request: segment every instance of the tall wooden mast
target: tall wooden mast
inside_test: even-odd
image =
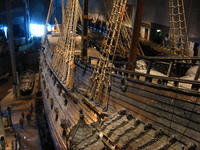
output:
[[[137,54],[137,50],[139,37],[140,31],[141,22],[142,14],[143,10],[144,0],[138,0],[137,2],[137,6],[135,18],[134,24],[132,32],[131,44],[130,48],[130,52],[128,60],[129,63],[133,63],[129,65],[127,67],[128,70],[133,70],[134,72],[136,60]]]
[[[47,36],[47,26],[51,17],[53,4],[53,0],[50,0],[50,2],[47,16],[45,26],[44,30],[45,28],[44,32],[44,36],[42,38],[42,43],[45,43],[45,40]]]
[[[86,60],[87,58],[87,54],[88,40],[88,0],[83,0],[83,28],[82,33],[83,31],[82,36],[83,43],[82,56],[82,60]]]
[[[62,12],[62,25],[64,22],[65,12],[64,8],[65,10],[65,0],[61,0],[61,4]]]

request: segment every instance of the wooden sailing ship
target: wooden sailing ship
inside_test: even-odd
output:
[[[24,96],[31,95],[33,91],[35,79],[35,73],[31,70],[27,70],[21,73],[23,74],[20,75],[20,79],[19,88],[18,87],[19,91],[19,95],[21,96]]]
[[[142,56],[137,57],[137,60],[142,60],[147,63],[147,70],[138,71],[129,69],[135,67],[130,57],[128,62],[120,61],[116,61],[116,58],[120,58],[129,57],[131,44],[131,38],[129,34],[131,30],[123,26],[123,21],[126,15],[126,0],[105,1],[105,3],[112,3],[112,8],[109,23],[105,36],[101,42],[94,41],[95,46],[100,45],[98,54],[98,58],[91,57],[87,55],[88,35],[87,37],[87,22],[88,16],[87,11],[82,15],[82,11],[78,0],[68,0],[63,15],[63,24],[58,42],[53,35],[47,35],[43,42],[43,47],[40,53],[40,80],[45,110],[46,115],[52,138],[56,149],[115,149],[119,150],[130,149],[156,149],[160,150],[171,149],[198,149],[200,142],[200,131],[199,127],[200,119],[199,107],[200,109],[199,90],[200,82],[198,81],[200,70],[199,64],[193,76],[188,77],[188,79],[180,77],[170,77],[171,73],[176,70],[177,64],[184,63],[190,66],[194,66],[193,62],[199,59],[194,57],[187,57],[187,50],[182,41],[188,41],[183,31],[179,36],[180,37],[172,36],[174,38],[172,52],[173,54],[178,53],[182,55],[154,57]],[[83,51],[81,56],[79,56],[79,46],[77,43],[79,36],[77,30],[79,25],[78,22],[83,22],[83,25],[86,29],[82,29],[83,39]],[[152,68],[154,66],[167,68],[165,74],[154,75]],[[174,41],[178,38],[180,39],[179,47]],[[171,9],[174,9],[174,2],[170,0]],[[175,22],[171,22],[174,28],[170,29],[175,32]],[[125,39],[128,44],[123,44]],[[138,1],[138,5],[143,1]],[[171,17],[175,16],[172,12]],[[51,0],[50,6],[53,5]],[[83,20],[79,17],[83,16]],[[176,7],[183,6],[183,4]]]

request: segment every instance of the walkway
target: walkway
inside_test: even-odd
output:
[[[6,145],[6,150],[12,150],[12,143],[14,140],[14,130],[19,134],[21,141],[21,150],[41,150],[40,140],[38,131],[37,126],[35,110],[35,101],[34,99],[28,100],[16,100],[14,99],[14,95],[12,89],[12,81],[10,78],[9,81],[0,85],[0,96],[2,115],[3,113],[4,126],[6,126],[7,122],[8,121],[4,121],[7,119],[7,107],[11,107],[11,117],[13,126],[13,130],[9,127],[5,127],[6,141],[5,147]],[[26,119],[24,119],[24,124],[22,129],[19,122],[19,119],[20,121],[22,110],[26,115],[29,109],[31,102],[33,105],[33,111],[31,121],[28,125]],[[2,125],[0,128],[2,129]]]

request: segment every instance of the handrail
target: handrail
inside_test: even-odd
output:
[[[153,60],[157,61],[162,60],[197,60],[195,61],[200,60],[200,57],[169,57],[155,56],[138,56],[138,60],[140,59]],[[114,61],[114,64],[126,65],[133,64],[128,62],[123,61]],[[89,61],[92,59],[99,59],[96,57],[89,56]]]
[[[138,56],[139,59],[156,60],[200,60],[200,57],[195,56],[191,57],[177,56],[173,55],[175,56]]]
[[[131,79],[135,76],[136,78],[137,76],[137,80],[141,80],[140,77],[143,77],[143,81],[145,78],[145,81],[152,82],[153,79],[161,80],[159,81],[163,82],[163,85],[167,85],[168,81],[170,81],[174,83],[174,86],[180,88],[178,89],[183,89],[177,86],[180,86],[177,84],[181,83],[190,84],[191,86],[191,90],[195,90],[198,91],[200,86],[200,81],[196,80],[181,79],[180,77],[173,77],[161,76],[149,74],[142,73],[130,71],[128,70],[124,70],[117,68],[113,68],[113,70],[117,76],[124,76]],[[91,70],[91,71],[95,68],[92,65],[79,59],[76,59],[75,62],[75,64],[83,68],[87,68]],[[124,64],[126,64],[125,62]]]
[[[169,77],[154,75],[141,73],[129,71],[127,70],[123,70],[115,68],[113,68],[113,70],[119,72],[123,72],[123,73],[132,75],[137,76],[141,76],[151,78],[161,79],[170,81],[174,81],[184,83],[191,84],[200,85],[200,81],[196,81],[184,79],[179,78],[175,77]]]
[[[179,77],[168,77],[155,75],[142,73],[135,72],[127,70],[125,70],[117,68],[113,68],[113,70],[117,76],[123,76],[127,77],[131,79],[135,79],[132,77],[136,76],[138,81],[139,80],[144,81],[144,77],[145,79],[145,81],[151,82],[152,82],[153,79],[156,79],[165,82],[166,87],[168,82],[169,81],[174,82],[174,87],[181,89],[178,84],[181,83],[190,84],[191,86],[191,90],[193,90],[198,91],[200,86],[200,81],[196,80],[192,80],[182,79]],[[94,66],[87,62],[80,60],[82,59],[77,58],[76,60],[75,58],[75,64],[80,67],[84,69],[88,69],[92,71],[94,68]],[[117,62],[113,62],[117,64],[117,63],[126,65],[128,63],[126,62]],[[89,57],[93,59],[98,59],[94,57]],[[142,77],[143,77],[143,80],[139,78]],[[156,84],[154,83],[153,83],[151,84]],[[188,87],[187,89],[189,89]],[[164,83],[163,84],[164,86]]]

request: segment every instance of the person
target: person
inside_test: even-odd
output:
[[[33,109],[33,104],[31,102],[29,110],[32,115]]]
[[[23,124],[24,122],[22,118],[21,117],[19,122],[22,129],[23,128]]]
[[[31,118],[32,114],[29,110],[27,114],[28,115],[30,120],[31,120]]]
[[[23,111],[21,114],[21,115],[24,120],[25,115]]]
[[[33,104],[31,102],[30,107],[32,110],[33,108]]]
[[[31,106],[28,111],[32,116],[32,112],[33,110],[31,108]]]
[[[15,90],[16,86],[15,82],[13,82],[12,89],[13,93],[15,93]]]
[[[28,113],[26,116],[27,122],[27,124],[30,124],[30,115]]]

